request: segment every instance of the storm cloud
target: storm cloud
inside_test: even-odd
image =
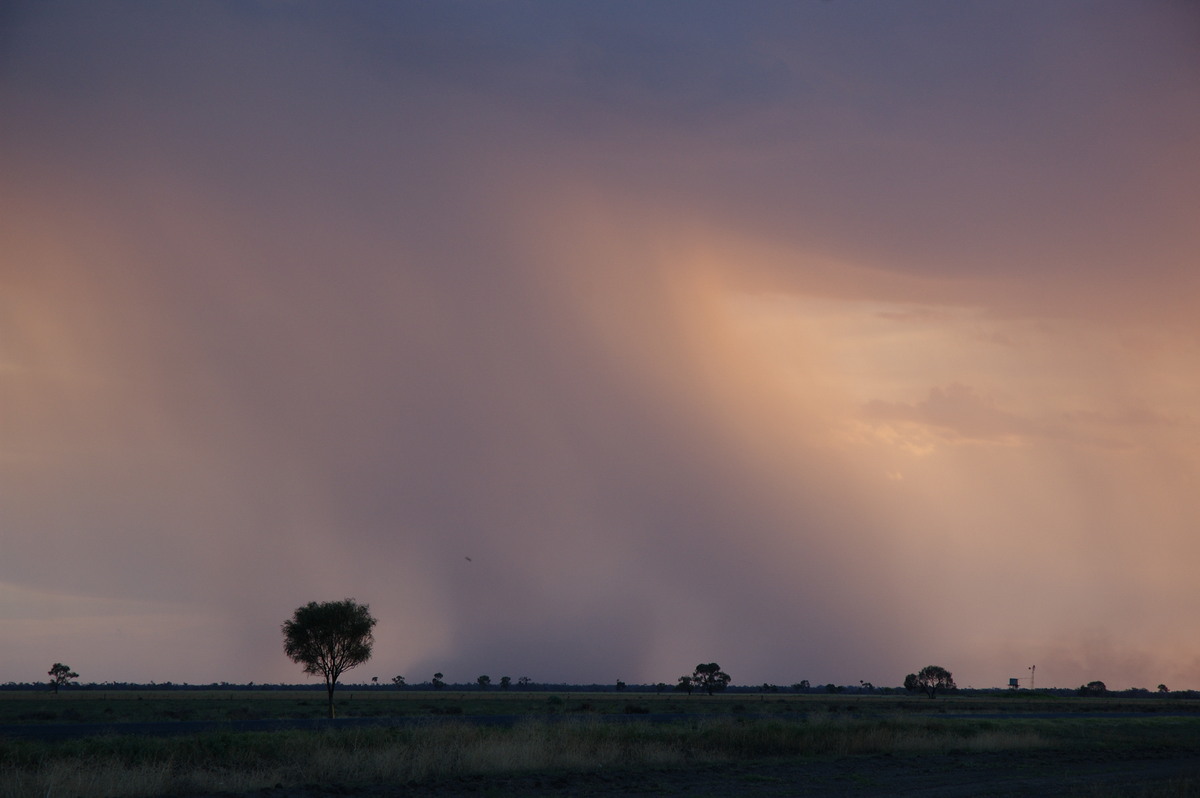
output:
[[[482,672],[552,682],[672,681],[700,661],[718,661],[738,682],[891,683],[930,661],[949,667],[961,685],[998,686],[1036,662],[1047,683],[1196,686],[1195,586],[1186,565],[1197,551],[1200,234],[1200,99],[1196,12],[1179,4],[764,4],[283,4],[113,4],[17,4],[0,18],[0,509],[3,678],[37,680],[52,661],[68,661],[86,680],[299,681],[280,648],[278,625],[303,602],[355,596],[379,616],[377,654],[359,675],[471,681]]]

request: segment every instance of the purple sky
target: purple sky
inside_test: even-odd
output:
[[[278,625],[301,603],[355,596],[380,618],[375,656],[349,679],[523,677],[549,682],[667,682],[715,659],[738,683],[896,683],[928,663],[947,666],[961,686],[1001,686],[1036,663],[1039,685],[1200,688],[1200,44],[1200,10],[1193,2],[955,2],[605,3],[15,2],[0,8],[0,634],[0,681],[42,680],[53,661],[68,662],[85,681],[298,682],[307,678],[283,655]]]

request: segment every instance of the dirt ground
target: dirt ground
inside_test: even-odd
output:
[[[482,796],[582,796],[613,798],[620,796],[693,796],[697,798],[815,796],[959,798],[982,796],[1108,796],[1200,795],[1200,750],[1194,754],[1148,754],[1100,759],[1093,756],[1007,752],[909,756],[874,755],[821,759],[772,760],[665,769],[605,771],[601,769],[584,773],[538,774],[471,777],[415,784],[360,787],[330,785],[266,789],[236,796],[224,795],[187,796],[191,798],[478,798]]]

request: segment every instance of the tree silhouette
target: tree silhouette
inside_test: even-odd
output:
[[[502,690],[507,690],[510,688],[512,680],[510,676],[501,676],[499,684]]]
[[[481,690],[486,690],[488,686],[491,682],[490,676],[486,675],[481,675],[476,680],[479,685]]]
[[[368,605],[346,599],[338,602],[310,603],[295,610],[293,617],[282,625],[285,653],[293,661],[303,665],[306,673],[323,675],[327,689],[329,718],[335,717],[333,697],[337,682],[342,673],[367,661],[371,655],[374,640],[372,631],[377,621],[370,614]]]
[[[48,672],[50,678],[50,683],[55,694],[57,694],[61,686],[65,686],[71,683],[71,681],[78,678],[79,674],[72,671],[70,667],[61,663],[55,663]]]
[[[443,674],[440,672],[436,672],[433,677],[432,681],[432,685],[435,690],[440,690],[445,686],[445,682],[443,680]]]
[[[956,688],[951,673],[943,667],[930,665],[923,668],[915,676],[915,682],[911,682],[907,677],[905,681],[905,688],[911,690],[918,689],[924,691],[930,699],[935,698],[938,690],[951,690]]]
[[[709,695],[726,688],[731,680],[730,676],[722,671],[717,663],[700,663],[696,668],[691,678],[697,688],[703,690]]]

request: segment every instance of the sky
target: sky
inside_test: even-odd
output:
[[[355,597],[378,618],[373,659],[343,679],[471,682],[482,674],[557,683],[673,682],[701,662],[718,662],[737,684],[896,684],[928,663],[949,668],[960,686],[999,687],[1036,669],[1036,685],[1200,688],[1200,74],[1200,6],[1184,0],[822,2],[97,2],[5,2],[0,13],[0,682],[45,680],[50,664],[65,661],[87,682],[311,682],[283,653],[279,626],[303,603]]]

